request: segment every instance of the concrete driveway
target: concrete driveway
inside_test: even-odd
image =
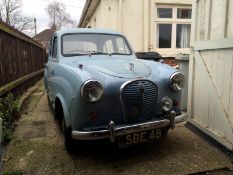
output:
[[[48,105],[46,93],[43,87],[43,82],[39,81],[39,87],[25,102],[23,106],[22,115],[14,134],[14,138],[7,148],[4,166],[4,171],[15,170],[21,170],[24,174],[37,175],[81,174],[164,174],[188,174],[208,170],[223,168],[227,167],[232,168],[232,164],[226,156],[191,132],[185,127],[177,127],[173,130],[169,131],[167,138],[159,141],[136,146],[123,149],[119,149],[107,141],[94,142],[90,142],[80,145],[75,153],[71,155],[66,152],[63,145],[63,137],[58,123],[54,120],[52,111]]]

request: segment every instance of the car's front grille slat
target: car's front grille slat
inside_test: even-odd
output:
[[[146,80],[135,80],[137,81],[130,82],[123,87],[122,92],[123,112],[124,110],[126,121],[129,123],[131,123],[149,119],[153,116],[153,111],[155,104],[157,100],[158,92],[157,87],[153,82]]]

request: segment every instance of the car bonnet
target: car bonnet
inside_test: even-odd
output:
[[[100,60],[93,60],[93,61],[88,63],[87,66],[88,69],[92,69],[101,73],[120,78],[140,78],[147,77],[151,72],[150,68],[142,62],[136,59],[102,59]]]

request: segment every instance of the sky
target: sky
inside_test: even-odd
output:
[[[47,28],[48,28],[49,21],[49,17],[46,12],[45,9],[48,4],[54,0],[22,0],[23,4],[22,9],[22,13],[23,15],[31,17],[36,18],[37,22],[37,33],[41,32],[42,31]],[[82,10],[84,6],[86,0],[55,0],[64,4],[65,4],[66,8],[66,12],[68,12],[71,16],[72,19],[78,22],[81,16]]]

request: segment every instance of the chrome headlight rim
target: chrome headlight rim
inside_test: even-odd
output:
[[[175,91],[182,91],[184,87],[185,81],[185,77],[182,73],[178,72],[176,72],[172,74],[170,78],[170,88]],[[174,78],[177,76],[178,76],[182,77],[183,81],[182,79],[182,85],[179,87],[176,83],[176,85],[175,87],[173,80],[174,82]]]
[[[90,80],[86,80],[83,84],[81,88],[80,94],[81,94],[82,99],[86,102],[91,103],[95,103],[99,101],[102,97],[103,95],[104,89],[103,85],[100,81],[92,79],[88,79]],[[102,91],[100,96],[95,100],[94,101],[92,100],[87,99],[84,94],[85,90],[85,88],[89,85],[93,83],[95,83],[100,86]]]
[[[161,105],[162,111],[167,112],[168,112],[172,109],[173,105],[173,102],[171,98],[167,96],[163,97],[161,101]],[[167,104],[168,102],[170,106],[168,107],[166,106]]]

